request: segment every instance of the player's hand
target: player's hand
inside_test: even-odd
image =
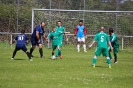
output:
[[[77,39],[76,35],[75,34],[74,39]]]
[[[85,39],[87,39],[87,36],[85,36]]]
[[[68,42],[68,38],[66,38],[67,43]]]
[[[12,45],[12,41],[11,40],[10,45]]]
[[[91,49],[92,45],[88,45],[90,46],[87,48]]]
[[[111,51],[113,51],[113,47],[109,47],[111,48]]]
[[[48,38],[46,38],[46,43],[48,43]]]
[[[38,43],[40,43],[40,39],[39,38]]]

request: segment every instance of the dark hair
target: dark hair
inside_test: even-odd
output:
[[[114,32],[113,28],[109,28],[109,32],[113,33]]]
[[[46,22],[42,21],[41,24]]]
[[[24,28],[23,30],[22,28],[21,33],[23,33],[24,35],[25,31]]]
[[[81,22],[83,23],[83,20],[78,21]]]
[[[60,21],[60,20],[56,22],[58,23],[59,22],[63,23]]]

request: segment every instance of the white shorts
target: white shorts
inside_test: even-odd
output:
[[[82,38],[78,38],[78,42],[85,42],[85,38],[84,37]]]

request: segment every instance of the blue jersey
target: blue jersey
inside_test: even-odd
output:
[[[43,36],[44,30],[39,24],[38,27],[37,25],[33,32],[31,38],[36,38],[37,40],[36,36],[36,32],[40,33],[39,34],[39,38],[41,39],[42,34]]]
[[[20,34],[18,35],[17,35],[15,39],[17,43],[15,44],[18,46],[24,46],[26,42],[28,39],[26,35],[24,34]]]
[[[83,25],[79,26],[81,25],[77,25],[76,28],[75,32],[76,31],[77,31],[76,34],[78,38],[83,38],[86,34],[86,27]]]

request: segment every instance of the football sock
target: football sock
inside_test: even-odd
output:
[[[30,48],[30,52],[31,56],[34,49],[32,48]]]
[[[114,54],[114,62],[117,62],[117,54]]]
[[[56,57],[60,56],[57,54],[59,54],[59,50],[57,48],[56,53]]]
[[[86,51],[86,44],[83,44],[84,51]]]
[[[95,65],[97,60],[97,58],[95,56],[93,59],[93,65]]]
[[[58,53],[59,57],[61,54],[61,50],[57,50],[59,51]]]
[[[52,57],[54,55],[54,51],[52,51]]]
[[[112,58],[111,53],[109,51],[109,57],[111,61]]]
[[[107,62],[109,66],[111,64],[110,59],[111,58],[107,57]]]
[[[77,48],[77,50],[80,51],[80,45],[78,43]]]
[[[42,48],[39,48],[39,52],[41,57],[43,56],[43,53]]]
[[[17,50],[15,49],[13,53],[12,58],[14,58],[16,54]]]
[[[31,58],[31,56],[29,52],[26,52],[27,55],[30,60]]]

